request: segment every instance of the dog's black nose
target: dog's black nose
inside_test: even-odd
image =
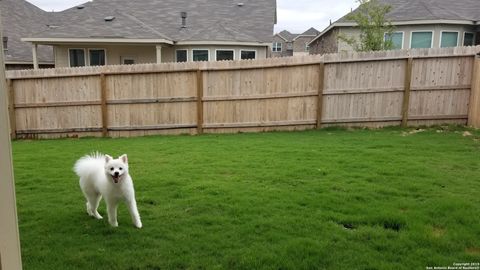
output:
[[[115,172],[114,175],[116,177],[118,177],[119,176],[119,172]]]

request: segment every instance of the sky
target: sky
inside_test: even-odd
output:
[[[311,27],[315,27],[317,30],[321,31],[327,27],[331,21],[333,22],[350,12],[352,8],[356,8],[358,5],[356,0],[277,0],[277,12],[278,20],[275,28],[275,32],[279,32],[283,30],[287,30],[293,33],[301,33],[307,30]],[[77,5],[87,1],[85,0],[26,0],[47,11],[60,11]]]

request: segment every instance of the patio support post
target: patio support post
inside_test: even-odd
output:
[[[162,62],[162,46],[160,45],[156,45],[156,63],[159,64]]]
[[[37,53],[38,49],[38,45],[36,44],[32,44],[32,49],[33,65],[34,69],[39,69],[38,58]]]

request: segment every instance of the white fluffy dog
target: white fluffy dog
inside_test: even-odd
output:
[[[97,210],[100,201],[103,195],[107,206],[108,219],[111,226],[118,227],[117,216],[117,208],[118,204],[121,200],[125,201],[132,218],[133,223],[136,228],[142,228],[142,223],[137,208],[133,183],[128,171],[128,161],[126,153],[117,159],[114,159],[110,156],[96,153],[91,155],[87,155],[79,159],[74,166],[74,171],[80,178],[79,182],[83,193],[87,201],[86,205],[87,213],[92,216],[98,219],[103,219]]]

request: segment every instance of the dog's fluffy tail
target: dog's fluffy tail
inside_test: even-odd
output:
[[[103,170],[103,169],[105,162],[105,155],[98,152],[96,152],[89,155],[84,156],[78,160],[75,164],[73,168],[73,170],[80,178],[85,177],[87,177],[93,173]]]

